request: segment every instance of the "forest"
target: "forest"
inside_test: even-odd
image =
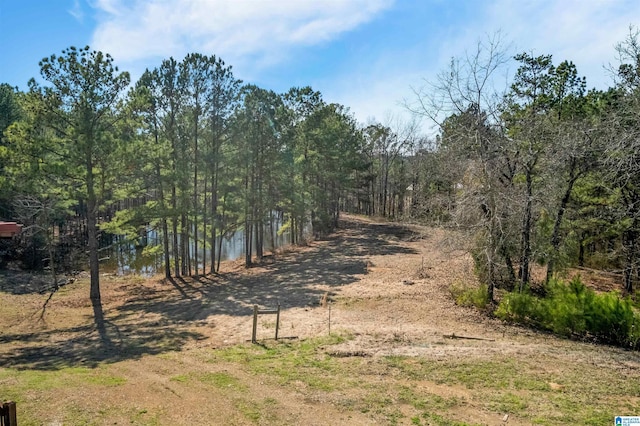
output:
[[[219,268],[221,241],[238,230],[244,230],[246,267],[260,261],[276,232],[286,232],[293,245],[333,231],[342,211],[398,220],[435,224],[456,229],[473,255],[477,272],[491,302],[496,289],[519,292],[551,282],[572,266],[595,269],[616,275],[622,293],[632,296],[640,278],[640,37],[634,28],[615,48],[620,62],[611,66],[611,86],[605,90],[591,89],[573,62],[530,53],[509,54],[499,36],[488,37],[463,56],[455,59],[436,78],[415,89],[415,98],[405,102],[416,120],[358,123],[347,106],[324,102],[322,94],[309,87],[295,87],[283,94],[241,82],[222,58],[193,53],[180,60],[167,59],[132,83],[129,73],[119,70],[110,54],[74,46],[40,61],[41,78],[31,80],[27,91],[0,84],[0,218],[25,224],[20,240],[2,241],[2,264],[13,263],[28,269],[48,269],[53,275],[88,266],[91,278],[90,299],[100,304],[100,251],[119,234],[135,242],[149,227],[159,234],[159,243],[145,248],[161,257],[165,277],[195,276],[213,273]],[[510,66],[516,70],[500,88],[502,72]],[[276,231],[273,217],[280,217],[284,225]],[[545,271],[537,279],[534,270]]]

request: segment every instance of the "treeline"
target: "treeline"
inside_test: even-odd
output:
[[[26,93],[0,84],[0,218],[23,221],[32,239],[32,249],[47,257],[53,270],[65,265],[74,245],[89,254],[93,299],[99,300],[99,248],[112,234],[125,234],[135,240],[147,226],[157,230],[161,244],[153,248],[162,258],[166,277],[212,273],[219,267],[222,240],[237,230],[244,230],[246,266],[261,258],[274,235],[273,216],[281,217],[292,243],[304,242],[307,229],[317,234],[330,232],[337,224],[340,211],[443,224],[462,230],[492,301],[495,287],[521,291],[535,281],[545,283],[571,265],[605,269],[620,275],[623,289],[630,294],[639,278],[640,203],[640,44],[636,31],[616,47],[621,63],[612,68],[612,86],[605,90],[587,90],[587,83],[570,60],[555,64],[551,55],[507,54],[497,37],[478,44],[476,51],[451,61],[450,66],[416,94],[416,102],[407,106],[437,129],[434,139],[422,136],[417,121],[358,124],[345,106],[324,102],[320,93],[304,86],[281,94],[239,81],[227,64],[217,57],[190,53],[181,61],[167,59],[132,84],[127,73],[118,71],[109,55],[83,48],[70,48],[40,62],[43,86],[32,80]],[[505,88],[503,72],[516,61],[516,71]]]
[[[246,265],[264,256],[265,238],[274,238],[273,215],[282,218],[292,244],[304,241],[310,226],[315,234],[328,233],[336,226],[344,198],[371,167],[364,153],[365,133],[344,106],[324,102],[320,93],[308,87],[293,88],[283,95],[242,82],[233,76],[232,68],[216,57],[190,53],[181,61],[169,59],[145,73],[132,86],[128,73],[119,71],[108,54],[74,47],[40,61],[43,86],[31,79],[27,93],[4,85],[0,86],[1,178],[2,218],[24,222],[26,244],[48,261],[53,271],[65,265],[73,244],[88,253],[91,275],[91,299],[100,300],[99,277],[100,245],[112,234],[125,234],[134,239],[149,225],[159,233],[161,244],[154,249],[162,253],[166,277],[210,273],[219,269],[221,240],[241,228],[244,232]]]
[[[640,224],[640,41],[634,29],[616,48],[620,64],[611,67],[612,86],[605,90],[587,90],[587,82],[571,61],[554,62],[550,55],[534,55],[526,52],[512,57],[502,49],[499,36],[478,43],[476,50],[451,62],[450,66],[420,91],[412,109],[438,126],[439,132],[435,149],[419,154],[430,159],[428,186],[415,187],[426,201],[424,213],[433,217],[443,217],[463,232],[472,252],[481,281],[488,285],[488,298],[493,301],[495,287],[521,291],[534,282],[543,284],[568,267],[580,266],[607,270],[620,275],[624,290],[630,294],[640,276],[639,248]],[[509,66],[516,71],[506,82],[503,72]],[[534,277],[533,271],[544,272]]]

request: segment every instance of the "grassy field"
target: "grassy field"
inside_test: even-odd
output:
[[[580,362],[559,364],[557,358],[546,365],[518,356],[505,356],[465,361],[401,356],[364,357],[332,355],[331,348],[350,338],[342,335],[299,341],[274,342],[258,345],[245,344],[214,350],[200,349],[187,352],[171,352],[138,361],[140,367],[155,370],[155,382],[164,384],[175,396],[193,392],[204,396],[230,414],[217,418],[207,417],[206,410],[195,420],[210,424],[283,424],[300,420],[288,410],[287,394],[295,393],[295,398],[308,404],[329,405],[333,408],[323,413],[317,424],[336,422],[357,423],[435,425],[498,424],[505,420],[510,424],[566,425],[612,425],[614,415],[638,413],[640,408],[640,375],[637,370],[617,369]],[[129,382],[131,361],[99,364],[96,368],[70,367],[49,371],[0,368],[0,395],[18,403],[20,425],[63,424],[133,424],[162,425],[183,409],[152,399],[145,405],[145,389],[139,389],[140,401],[121,405],[114,396],[126,388],[127,396],[137,384]]]
[[[438,250],[438,234],[425,229],[421,235],[360,221],[331,239],[279,258],[276,263],[248,270],[230,269],[219,276],[168,282],[157,278],[103,277],[103,303],[107,342],[96,331],[85,277],[55,293],[41,321],[38,317],[49,294],[33,290],[33,277],[0,276],[0,399],[17,401],[19,425],[343,425],[612,425],[616,415],[640,415],[640,352],[566,340],[500,322],[454,304],[449,291],[451,284],[473,276],[456,274],[462,269],[471,270],[469,258]],[[260,319],[260,344],[249,344],[252,305],[272,306],[274,293],[283,304],[281,335],[295,338],[276,341],[266,338],[273,333],[273,317]],[[325,295],[331,302],[331,336],[327,328],[328,308],[317,303]]]

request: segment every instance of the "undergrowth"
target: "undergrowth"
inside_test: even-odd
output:
[[[459,283],[451,286],[449,290],[456,303],[461,306],[472,307],[482,310],[486,309],[490,302],[488,293],[488,289],[486,285],[481,285],[478,287],[471,287]]]
[[[558,280],[552,280],[547,284],[545,297],[536,296],[526,289],[522,292],[510,292],[505,295],[494,313],[497,317],[507,321],[520,323],[551,331],[559,335],[594,339],[599,342],[636,349],[640,349],[640,314],[636,311],[630,298],[623,298],[617,292],[598,293],[588,288],[576,277],[568,283]]]

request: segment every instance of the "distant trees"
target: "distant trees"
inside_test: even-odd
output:
[[[3,214],[9,215],[16,200],[37,197],[47,209],[51,241],[69,236],[88,249],[92,281],[91,298],[99,302],[98,248],[114,233],[137,239],[146,229],[155,229],[160,243],[148,250],[161,254],[166,278],[217,272],[220,266],[222,241],[238,230],[244,231],[245,263],[249,267],[276,240],[275,217],[293,244],[303,242],[307,231],[319,235],[336,228],[341,210],[371,215],[448,223],[465,232],[481,279],[492,299],[496,287],[523,289],[532,282],[535,265],[546,267],[546,283],[570,264],[602,267],[623,273],[625,289],[630,293],[639,277],[640,195],[638,176],[640,85],[638,34],[634,31],[617,47],[621,63],[615,71],[615,83],[608,91],[586,90],[586,82],[570,60],[554,65],[552,56],[523,53],[510,57],[499,35],[487,38],[418,91],[411,109],[437,127],[433,138],[420,136],[417,121],[358,124],[345,106],[325,102],[320,94],[309,87],[293,88],[282,94],[239,81],[221,58],[193,53],[179,61],[170,58],[144,73],[130,88],[128,73],[119,73],[109,55],[87,49],[70,48],[41,62],[44,86],[32,82],[27,94],[0,84],[0,196],[5,200]],[[505,76],[506,65],[514,59],[516,67],[513,77]],[[77,223],[78,232],[69,232],[69,223]]]
[[[604,176],[609,180],[617,202],[613,205],[617,211],[617,234],[621,237],[620,254],[624,277],[625,289],[630,293],[633,289],[634,276],[640,277],[639,251],[640,225],[640,33],[631,27],[628,37],[616,47],[621,63],[617,71],[617,83],[613,91],[611,105],[606,114],[605,131],[607,142],[605,149],[604,163],[606,172]]]
[[[359,174],[360,184],[360,189],[355,203],[361,212],[372,215],[379,215],[385,217],[401,217],[404,213],[407,192],[411,184],[406,164],[409,159],[409,154],[417,144],[419,138],[418,131],[418,124],[416,120],[405,122],[396,120],[388,125],[373,123],[364,128],[366,172]]]
[[[616,85],[605,92],[586,89],[586,81],[569,60],[555,66],[550,55],[533,56],[525,52],[512,58],[519,64],[509,87],[495,89],[495,84],[502,79],[501,68],[509,60],[497,36],[479,43],[476,50],[459,59],[452,60],[451,65],[426,87],[416,91],[416,102],[409,107],[438,126],[437,143],[429,150],[416,153],[412,161],[429,159],[433,172],[426,180],[433,182],[418,203],[427,206],[435,199],[447,199],[452,222],[467,231],[481,280],[487,284],[490,299],[496,286],[522,289],[532,282],[532,265],[546,265],[546,283],[567,265],[588,264],[623,272],[626,291],[631,292],[638,273],[638,204],[635,163],[638,151],[637,100],[639,76],[637,33],[632,31],[628,39],[617,47],[622,63],[616,71]],[[424,214],[429,208],[416,208]]]
[[[352,155],[358,156],[360,145],[356,124],[341,107],[326,106],[322,101],[320,94],[308,88],[295,88],[283,95],[251,85],[242,86],[241,82],[233,77],[232,70],[220,58],[191,54],[182,61],[165,60],[160,67],[143,75],[134,91],[148,146],[154,154],[146,157],[149,165],[143,170],[153,170],[154,180],[147,181],[152,192],[151,205],[159,221],[163,244],[165,277],[204,273],[208,261],[211,273],[219,267],[222,238],[237,229],[245,230],[245,264],[251,265],[254,252],[258,259],[263,258],[266,235],[273,245],[275,237],[274,216],[283,216],[294,241],[302,241],[305,225],[322,210],[328,210],[326,200],[332,198],[335,212],[343,185],[324,185],[319,189],[313,185],[320,182],[320,176]],[[324,127],[320,114],[334,108],[337,123],[349,123],[345,129],[335,132],[336,128]],[[313,168],[315,155],[322,157],[322,167]],[[355,139],[354,145],[334,146],[349,139]]]
[[[0,86],[0,207],[0,216],[10,217],[12,211],[10,207],[11,203],[11,196],[7,191],[10,184],[6,179],[7,172],[5,169],[10,160],[9,142],[5,132],[7,128],[22,117],[22,112],[18,98],[19,94],[16,89],[3,82]]]
[[[470,241],[475,241],[474,254],[482,280],[488,285],[489,298],[493,298],[493,288],[504,280],[513,280],[510,229],[508,224],[512,222],[513,186],[516,164],[515,153],[507,138],[501,118],[503,93],[492,85],[507,59],[501,39],[497,36],[476,45],[476,50],[459,59],[453,59],[446,71],[441,72],[433,83],[416,92],[418,102],[412,107],[415,112],[426,117],[440,129],[439,144],[434,148],[440,152],[439,160],[446,163],[440,170],[450,168],[452,173],[445,177],[445,186],[438,191],[452,198],[451,205],[452,220],[468,233]]]
[[[223,144],[229,136],[227,129],[229,118],[239,95],[240,82],[234,79],[231,69],[221,59],[197,54],[189,54],[180,63],[172,58],[164,61],[158,68],[145,73],[137,84],[138,91],[144,100],[140,112],[145,119],[148,141],[144,144],[157,154],[148,158],[149,166],[156,177],[149,189],[156,194],[152,199],[160,225],[164,256],[165,276],[171,276],[172,264],[175,276],[204,273],[209,260],[212,273],[215,269],[217,233],[222,226],[218,218],[219,183],[223,153]],[[208,260],[201,252],[204,247],[210,247],[211,256]]]
[[[91,299],[99,302],[98,248],[108,242],[107,234],[120,234],[136,240],[150,228],[155,230],[161,243],[149,250],[162,254],[165,277],[193,275],[217,271],[220,265],[222,240],[240,228],[245,232],[245,265],[252,265],[253,257],[262,258],[268,241],[274,247],[276,217],[291,234],[291,242],[303,242],[312,225],[315,232],[327,232],[336,226],[342,198],[350,191],[355,171],[361,168],[362,133],[346,108],[323,102],[320,94],[309,88],[294,88],[284,95],[240,82],[221,58],[191,53],[181,61],[170,58],[146,73],[130,88],[128,73],[119,73],[109,55],[87,49],[70,48],[41,62],[45,86],[32,82],[29,93],[23,94],[2,85],[0,100],[8,142],[0,141],[10,172],[1,187],[15,201],[22,195],[55,193],[56,204],[48,203],[57,220],[55,234],[59,240],[67,237],[66,224],[80,217],[74,239],[82,246],[86,237],[92,278]]]

